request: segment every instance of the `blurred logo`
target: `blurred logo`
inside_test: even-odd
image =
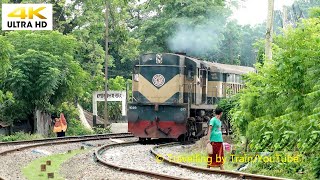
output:
[[[52,30],[52,4],[2,4],[2,30]]]
[[[165,81],[165,80],[164,76],[160,74],[157,74],[153,76],[152,80],[153,84],[157,87],[160,87],[164,85]]]

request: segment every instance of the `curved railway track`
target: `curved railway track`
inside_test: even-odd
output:
[[[287,180],[284,178],[275,177],[260,175],[252,174],[240,172],[229,171],[223,170],[219,170],[203,168],[199,167],[171,161],[160,154],[156,152],[156,149],[164,147],[179,145],[181,144],[177,143],[168,143],[166,144],[158,145],[153,147],[150,151],[150,153],[156,157],[163,157],[163,162],[165,162],[171,165],[177,166],[183,168],[199,173],[213,174],[217,174],[232,178],[243,179],[266,180]],[[133,142],[127,142],[108,145],[105,145],[97,149],[96,148],[95,154],[94,152],[97,161],[104,165],[115,169],[120,171],[137,174],[144,175],[152,177],[159,179],[174,179],[172,180],[181,179],[187,179],[180,177],[172,176],[165,174],[156,173],[148,171],[120,166],[107,161],[102,157],[102,154],[107,150],[111,148],[122,146],[128,146],[136,144],[138,144],[138,140]]]
[[[3,142],[0,143],[0,146],[4,146],[7,145],[9,149],[0,152],[0,156],[4,156],[11,153],[18,152],[23,150],[30,149],[36,147],[51,145],[58,144],[74,143],[81,142],[89,141],[102,140],[113,139],[124,138],[128,138],[135,137],[130,133],[110,133],[108,134],[91,135],[81,136],[74,136],[59,138],[49,138],[36,140],[24,141]],[[18,147],[10,148],[10,145],[15,145],[13,146],[20,145],[24,145]],[[4,180],[5,178],[0,176],[0,180]],[[99,143],[98,146],[100,146]]]
[[[82,142],[87,141],[97,140],[101,140],[113,138],[124,138],[135,137],[130,133],[110,133],[108,134],[91,135],[81,136],[72,136],[60,138],[50,138],[35,140],[21,141],[5,142],[1,142],[0,145],[18,145],[25,144],[27,145],[15,148],[13,148],[0,152],[0,155],[4,155],[9,153],[13,153],[13,152],[40,146],[50,145],[68,143]]]
[[[14,148],[0,152],[0,156],[18,151],[35,147],[48,145],[80,142],[87,141],[108,139],[115,138],[124,138],[133,137],[132,133],[113,133],[111,134],[96,135],[84,136],[76,136],[60,138],[50,138],[32,141],[21,141],[0,143],[0,145],[26,144],[25,146]],[[171,165],[177,166],[199,173],[213,174],[217,174],[229,177],[245,179],[251,179],[274,180],[286,180],[283,178],[273,177],[246,173],[221,170],[210,169],[198,167],[176,162],[171,161],[164,156],[158,153],[157,149],[165,147],[180,145],[179,143],[169,143],[165,144],[159,145],[153,147],[149,152],[156,157],[162,157],[163,161]],[[104,145],[96,149],[94,153],[95,157],[97,161],[104,165],[120,171],[130,173],[143,175],[159,179],[170,179],[174,180],[181,179],[187,179],[185,178],[147,171],[131,168],[123,167],[110,163],[103,159],[102,154],[108,149],[119,146],[127,146],[131,145],[138,144],[138,141],[131,141],[133,142],[128,142]],[[4,179],[0,177],[0,180]]]
[[[154,147],[150,150],[151,154],[153,154],[157,159],[157,157],[161,157],[163,162],[165,162],[172,165],[182,167],[180,168],[184,168],[197,172],[201,172],[205,173],[218,174],[231,177],[242,179],[246,179],[263,180],[286,180],[288,179],[277,177],[267,176],[254,174],[239,172],[230,171],[224,170],[219,170],[204,168],[189,165],[182,163],[172,161],[165,156],[156,152],[156,149],[164,147],[179,145],[179,143],[168,143],[166,144],[158,145]]]
[[[144,175],[152,177],[159,179],[172,180],[183,180],[184,178],[172,176],[164,174],[157,173],[153,172],[136,169],[132,168],[122,167],[106,161],[106,160],[103,159],[102,155],[107,149],[118,146],[125,146],[137,144],[140,141],[134,141],[132,142],[128,142],[113,144],[109,145],[105,145],[97,149],[96,150],[94,154],[98,162],[104,165],[115,169],[120,171],[137,174]]]
[[[4,142],[0,142],[0,146],[5,145],[13,145],[22,144],[44,142],[52,141],[67,140],[76,139],[93,138],[99,138],[104,139],[102,138],[107,137],[115,135],[132,135],[132,137],[134,136],[130,133],[109,133],[105,134],[100,134],[92,135],[74,136],[59,137],[49,138],[40,139],[30,140],[14,141]]]

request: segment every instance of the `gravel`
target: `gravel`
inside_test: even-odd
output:
[[[208,174],[196,172],[186,169],[175,166],[170,165],[157,161],[155,157],[151,155],[149,151],[155,145],[142,145],[139,144],[135,145],[121,147],[117,147],[111,148],[105,151],[103,155],[103,158],[108,161],[119,166],[154,172],[175,176],[183,178],[196,179],[219,179],[227,180],[235,179],[220,175],[212,174]],[[173,154],[171,148],[163,148],[161,153],[165,154],[169,154],[169,153]]]
[[[0,152],[6,151],[6,150],[22,147],[27,145],[24,144],[20,144],[22,145],[0,145]]]
[[[68,161],[64,163],[63,164],[61,169],[60,172],[65,178],[69,180],[73,179],[92,180],[112,179],[117,180],[144,180],[151,179],[150,177],[122,172],[112,169],[102,165],[102,164],[94,162],[93,157],[93,151],[86,153],[77,155],[72,158]],[[77,164],[76,168],[75,164]]]
[[[158,155],[159,154],[169,159],[173,157],[181,157],[181,154],[186,154],[186,153],[191,151],[194,145],[176,145],[174,146],[170,146],[158,148],[154,151],[156,151]],[[192,161],[184,160],[186,161],[181,160],[181,164],[182,163],[190,165],[199,166],[199,164],[197,164],[196,160]],[[204,162],[205,160],[202,160],[202,164]],[[179,161],[179,159],[176,160]],[[194,157],[195,159],[195,156]]]
[[[8,180],[14,179],[15,180],[25,179],[22,174],[22,173],[21,169],[34,160],[41,157],[46,156],[49,154],[53,154],[64,153],[70,150],[78,149],[82,146],[86,146],[84,147],[89,148],[97,147],[99,145],[97,144],[102,144],[111,143],[111,141],[106,139],[105,140],[101,140],[82,142],[67,144],[51,145],[32,148],[4,155],[5,156],[0,156],[1,167],[0,170],[0,177],[5,179]],[[136,138],[124,138],[120,140],[129,141],[136,140]],[[77,163],[72,166],[73,168],[77,168],[78,164],[79,163]],[[10,146],[11,149],[14,146]],[[22,145],[18,145],[16,146],[20,146]]]

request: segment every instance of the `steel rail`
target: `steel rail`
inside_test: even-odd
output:
[[[10,153],[12,153],[18,151],[35,147],[43,146],[48,145],[60,144],[67,143],[73,143],[80,142],[97,140],[101,140],[113,138],[124,138],[135,137],[130,133],[109,133],[111,134],[107,134],[95,136],[83,136],[73,137],[70,139],[66,138],[62,138],[56,139],[58,138],[42,140],[41,139],[42,143],[38,143],[38,141],[35,142],[35,144],[32,144],[20,147],[14,148],[0,152],[0,155],[4,155]],[[31,143],[34,141],[29,141],[26,143]]]
[[[184,168],[197,172],[209,173],[214,174],[218,174],[231,177],[244,179],[263,180],[289,180],[285,178],[284,178],[268,176],[253,174],[241,172],[237,172],[225,170],[217,170],[213,169],[205,168],[189,165],[182,163],[172,161],[164,156],[156,152],[156,149],[163,147],[173,146],[178,145],[182,145],[178,143],[168,143],[166,144],[158,145],[154,147],[150,150],[151,154],[158,158],[161,157],[161,160],[166,163]]]
[[[101,155],[106,149],[117,146],[126,146],[136,144],[138,143],[138,141],[134,141],[132,142],[128,142],[113,144],[109,145],[105,145],[95,150],[94,154],[97,161],[102,164],[109,167],[116,169],[116,170],[130,173],[142,175],[149,176],[159,179],[170,180],[184,180],[184,178],[163,174],[152,172],[141,170],[130,168],[122,167],[108,162],[101,157]]]
[[[59,137],[47,138],[31,140],[12,141],[4,142],[0,142],[0,146],[5,145],[22,144],[32,143],[43,142],[51,141],[56,140],[61,140],[78,139],[86,138],[101,137],[113,135],[117,135],[121,134],[126,135],[133,135],[130,133],[108,133],[106,134],[101,134],[89,135],[77,136],[73,136]]]

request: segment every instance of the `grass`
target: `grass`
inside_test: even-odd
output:
[[[12,135],[8,136],[0,135],[0,142],[16,141],[23,140],[30,140],[41,139],[44,137],[38,134],[30,134],[22,132],[17,132]]]
[[[74,156],[81,153],[88,151],[89,150],[75,150],[70,153],[60,154],[56,154],[40,158],[35,160],[30,163],[25,167],[22,170],[23,174],[27,179],[34,180],[48,180],[47,173],[54,173],[54,179],[52,180],[62,180],[66,179],[62,177],[59,173],[61,165],[66,161],[70,159]],[[41,172],[41,164],[46,164],[46,160],[51,160],[51,164],[50,166],[46,166],[46,170],[45,172]]]

